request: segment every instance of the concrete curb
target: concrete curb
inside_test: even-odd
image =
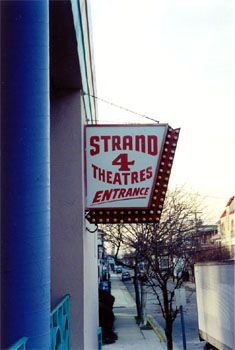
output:
[[[164,332],[164,331],[157,321],[154,319],[152,315],[148,314],[147,316],[147,320],[151,327],[158,337],[161,343],[162,342],[166,342],[166,338]]]

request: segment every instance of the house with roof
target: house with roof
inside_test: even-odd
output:
[[[221,245],[227,247],[229,250],[231,255],[231,259],[235,257],[235,196],[232,196],[229,200],[220,218],[219,229],[221,237]]]

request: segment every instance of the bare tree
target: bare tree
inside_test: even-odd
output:
[[[175,290],[181,287],[184,281],[185,275],[188,271],[192,260],[192,248],[195,244],[192,233],[195,228],[195,212],[202,211],[200,207],[201,203],[197,194],[188,193],[181,188],[177,188],[173,191],[169,191],[165,200],[164,206],[160,222],[156,224],[127,224],[120,226],[118,230],[110,227],[103,228],[104,232],[109,232],[106,238],[117,247],[116,260],[122,246],[123,251],[128,252],[132,262],[132,266],[136,272],[136,281],[141,277],[141,283],[147,281],[152,287],[163,316],[165,323],[165,332],[168,350],[173,350],[173,341],[172,337],[173,323],[177,316],[179,310],[175,303]],[[138,276],[138,264],[143,261],[145,269],[143,273]],[[137,314],[141,317],[141,308],[137,308]],[[136,293],[138,288],[135,287]]]
[[[141,236],[137,227],[135,225],[135,229],[130,231],[133,225],[117,224],[113,224],[111,225],[102,225],[102,229],[104,233],[104,237],[107,247],[111,248],[113,258],[114,258],[116,263],[125,267],[133,269],[134,272],[133,281],[135,293],[135,297],[137,317],[137,322],[140,322],[142,313],[141,304],[141,291],[139,277],[139,271],[138,267],[143,258],[140,251],[141,241]]]

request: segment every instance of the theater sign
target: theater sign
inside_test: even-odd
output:
[[[99,223],[150,222],[154,222],[159,220],[162,209],[179,133],[179,129],[174,130],[167,124],[143,124],[133,125],[128,124],[124,125],[87,125],[85,131],[85,149],[86,155],[85,159],[86,169],[86,208],[89,212],[86,217],[90,222]]]

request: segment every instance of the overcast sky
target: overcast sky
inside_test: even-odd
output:
[[[113,103],[168,124],[174,128],[181,127],[181,132],[171,176],[170,186],[183,185],[206,196],[214,221],[218,220],[229,198],[234,195],[235,171],[235,80],[234,66],[235,62],[234,47],[235,7],[234,0],[90,0],[93,38],[94,58],[96,74],[97,96]],[[100,101],[98,101],[98,114],[100,123],[145,123],[150,121]]]

